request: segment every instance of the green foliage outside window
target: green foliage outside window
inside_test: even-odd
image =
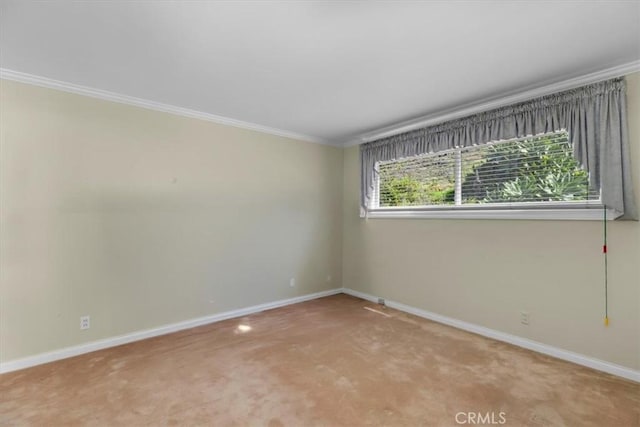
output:
[[[453,203],[454,199],[454,186],[446,182],[430,181],[432,182],[422,182],[415,178],[406,176],[395,176],[382,182],[380,192],[380,206],[403,206],[432,205]]]

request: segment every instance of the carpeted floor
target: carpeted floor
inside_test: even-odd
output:
[[[353,297],[338,295],[176,333],[0,376],[0,425],[107,425],[324,426],[384,425],[389,426],[451,426],[477,423],[513,426],[640,426],[640,384],[635,383],[378,306]],[[384,310],[383,314],[365,308]]]

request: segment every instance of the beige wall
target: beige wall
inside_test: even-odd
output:
[[[56,349],[242,307],[343,286],[449,316],[640,370],[640,222],[609,222],[610,270],[610,327],[603,327],[602,224],[598,222],[471,220],[363,220],[358,217],[358,148],[341,149],[297,141],[7,81],[0,82],[0,361],[4,362]],[[640,74],[629,76],[629,110],[635,190],[640,201]],[[79,316],[91,314],[92,329],[79,331]],[[518,322],[521,310],[532,313],[528,328]],[[296,276],[298,287],[289,288],[289,278]]]
[[[342,149],[313,144],[2,80],[0,87],[0,232],[0,358],[3,362],[73,345],[233,309],[341,286]],[[91,315],[91,330],[79,331],[79,316]],[[296,288],[289,287],[290,276],[298,279]]]
[[[344,194],[343,279],[344,286],[436,313],[573,351],[635,369],[640,369],[640,222],[609,222],[609,287],[610,327],[603,326],[604,295],[603,290],[602,222],[554,221],[360,219],[358,207],[359,175],[358,146],[345,150]],[[636,199],[640,202],[640,73],[628,76],[628,101],[633,170]],[[520,325],[520,311],[529,311],[531,318],[530,326]]]

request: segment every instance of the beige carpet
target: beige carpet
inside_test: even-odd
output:
[[[164,336],[0,376],[0,425],[103,425],[334,426],[384,425],[393,426],[454,426],[471,420],[513,426],[636,426],[640,424],[640,385],[628,381],[388,309],[384,315],[363,308],[377,306],[346,295],[338,295]]]

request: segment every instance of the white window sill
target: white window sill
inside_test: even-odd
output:
[[[603,209],[585,208],[569,208],[525,209],[511,208],[513,209],[437,209],[431,210],[409,209],[369,210],[364,217],[370,219],[496,219],[519,220],[589,220],[602,221],[604,216]],[[612,220],[620,215],[615,211],[607,209],[607,219]]]

